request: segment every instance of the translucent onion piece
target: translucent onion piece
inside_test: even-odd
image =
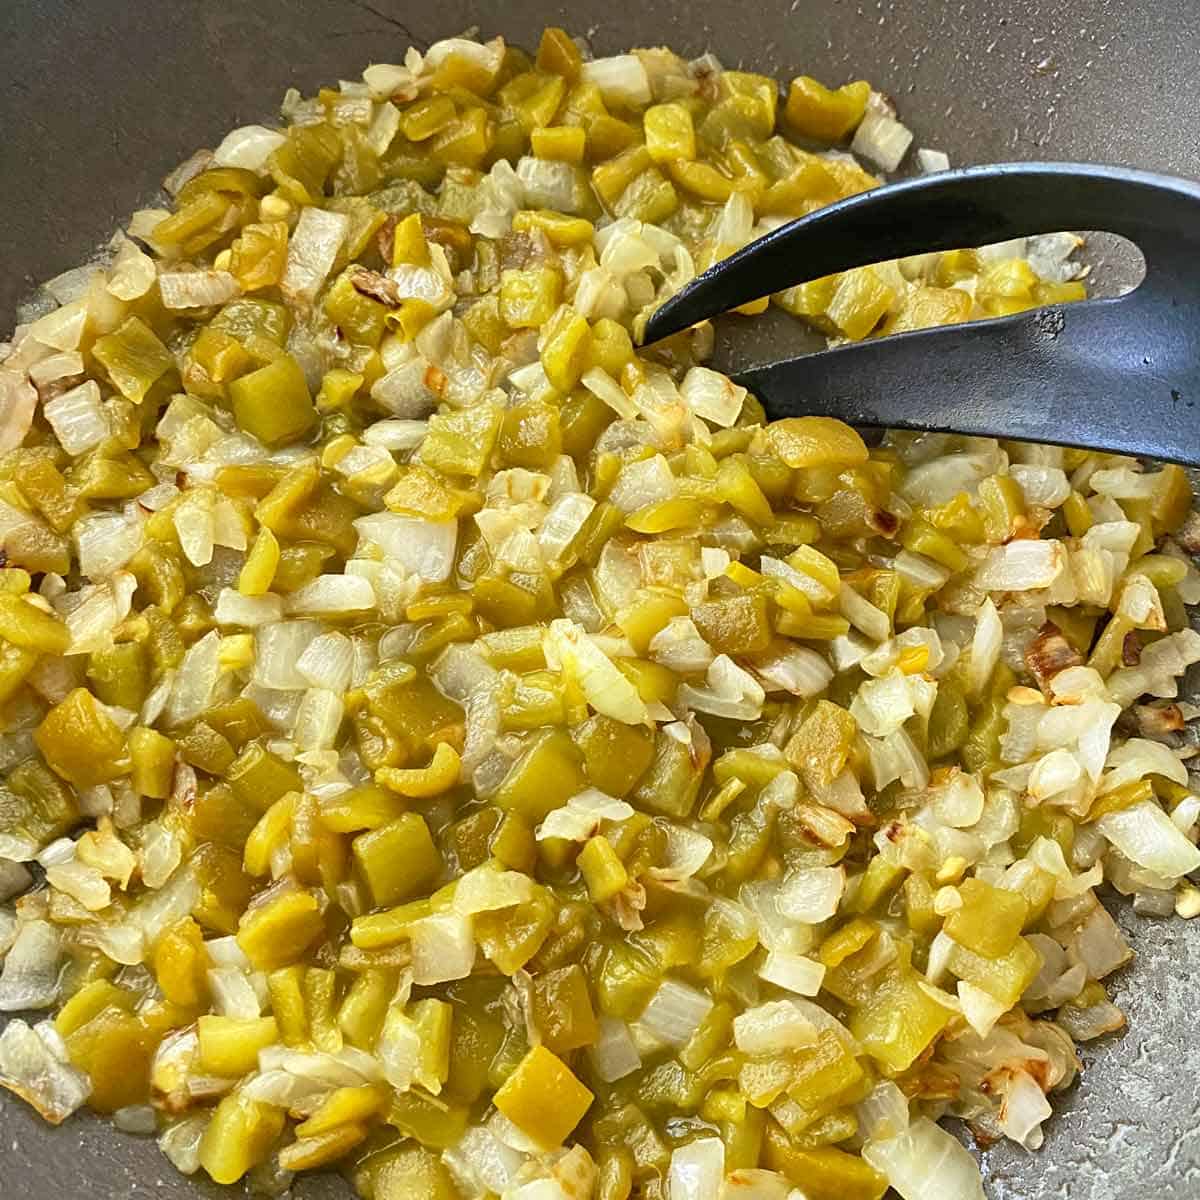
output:
[[[13,1092],[29,1103],[51,1124],[58,1125],[85,1103],[91,1091],[91,1084],[86,1074],[70,1065],[65,1045],[50,1021],[43,1022],[31,1028],[24,1020],[12,1019],[0,1033],[0,1086]]]
[[[888,1182],[904,1200],[985,1200],[979,1169],[969,1152],[949,1133],[925,1117],[919,1117],[903,1132],[891,1138],[869,1139],[861,1152],[868,1163],[887,1178]]]
[[[719,1200],[724,1177],[725,1147],[720,1138],[708,1137],[691,1141],[673,1151],[667,1174],[667,1193],[672,1200]]]
[[[76,456],[94,448],[109,436],[109,424],[102,404],[99,386],[95,381],[89,380],[43,405],[42,412],[63,449],[69,454]]]
[[[0,974],[0,1013],[47,1008],[55,1002],[59,993],[59,974],[62,950],[61,935],[56,927],[44,920],[30,920],[19,925],[14,943],[4,959],[3,970]]]
[[[296,227],[289,240],[287,262],[281,288],[286,298],[292,303],[303,306],[311,304],[328,276],[350,228],[350,219],[344,214],[310,206],[303,209]]]
[[[773,1055],[815,1044],[818,1039],[818,1030],[789,1000],[778,1000],[745,1010],[733,1019],[734,1040],[738,1050],[751,1055]]]
[[[639,1018],[639,1025],[658,1040],[678,1048],[685,1045],[713,1006],[713,1000],[706,994],[680,981],[667,978],[658,988]]]

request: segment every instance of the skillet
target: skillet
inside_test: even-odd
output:
[[[610,0],[413,3],[409,0],[88,0],[8,0],[0,6],[0,254],[0,326],[10,330],[20,303],[35,283],[86,260],[128,213],[152,196],[162,176],[198,146],[214,146],[229,127],[270,117],[288,85],[306,92],[339,77],[355,78],[368,61],[396,61],[409,43],[420,46],[473,25],[531,47],[546,23],[589,36],[599,54],[664,42],[685,55],[711,50],[726,64],[788,77],[803,70],[833,84],[862,76],[894,97],[918,144],[945,149],[955,164],[1020,159],[1097,160],[1200,178],[1199,6],[1192,0],[879,0],[667,0],[619,7]],[[985,1187],[993,1200],[1194,1200],[1200,1195],[1200,1043],[1193,1021],[1196,972],[1200,972],[1200,923],[1141,919],[1121,901],[1110,905],[1138,954],[1136,962],[1114,979],[1113,998],[1129,1017],[1128,1033],[1086,1046],[1083,1079],[1057,1105],[1044,1148],[1033,1156],[1007,1143],[985,1153]],[[0,1193],[22,1200],[71,1200],[87,1196],[174,1200],[222,1194],[217,1186],[178,1176],[149,1140],[129,1138],[82,1114],[55,1131],[9,1094],[0,1092]],[[755,321],[753,334],[725,326],[719,338],[720,365],[729,370],[797,346],[796,325]],[[330,1200],[350,1194],[334,1177],[304,1178],[292,1193],[303,1200]],[[1131,267],[1119,254],[1103,255],[1110,284],[1123,282]]]

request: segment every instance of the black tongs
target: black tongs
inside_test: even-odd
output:
[[[751,368],[735,378],[760,398],[771,418],[824,413],[856,425],[964,433],[1072,445],[1200,465],[1200,185],[1186,180],[1116,167],[1081,164],[996,164],[944,172],[867,191],[780,227],[709,269],[661,306],[648,321],[644,341],[653,342],[749,301],[829,274],[894,258],[1070,229],[1111,231],[1138,245],[1147,264],[1143,283],[1124,296],[1053,306],[1006,317],[882,337]]]

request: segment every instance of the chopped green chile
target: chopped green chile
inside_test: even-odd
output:
[[[760,402],[707,365],[714,341],[706,325],[643,353],[638,340],[655,305],[762,231],[879,184],[860,162],[891,117],[867,82],[776,81],[656,48],[598,60],[564,29],[546,29],[534,57],[503,42],[453,38],[286,106],[287,128],[247,127],[176,191],[171,208],[92,279],[78,347],[46,388],[52,362],[18,337],[4,368],[38,403],[0,460],[0,703],[3,707],[0,859],[43,864],[45,884],[4,912],[0,1009],[48,1009],[66,1059],[16,1082],[0,1034],[0,1081],[52,1116],[68,1091],[102,1113],[151,1105],[171,1156],[225,1184],[337,1167],[368,1200],[714,1199],[752,1183],[756,1195],[881,1200],[903,1120],[926,1132],[946,1113],[1035,1148],[1044,1106],[1079,1070],[1072,1036],[1120,1024],[1101,981],[1131,954],[1095,892],[1102,880],[1195,910],[1196,820],[1173,689],[1200,652],[1184,600],[1197,595],[1187,473],[1079,450],[892,432],[871,446],[847,424],[810,414],[768,424]],[[1079,300],[1085,291],[1063,235],[866,266],[763,298],[835,342]]]

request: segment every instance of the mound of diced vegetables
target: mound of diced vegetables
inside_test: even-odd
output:
[[[170,176],[171,209],[138,212],[107,262],[50,281],[0,364],[0,902],[0,1011],[0,1081],[57,1123],[86,1103],[131,1132],[154,1133],[176,1167],[278,1194],[298,1171],[339,1165],[368,1200],[784,1200],[941,1200],[982,1195],[974,1160],[936,1120],[964,1116],[980,1137],[1039,1145],[1051,1095],[1077,1076],[1075,1043],[1122,1027],[1101,981],[1131,955],[1095,890],[1105,880],[1147,913],[1198,913],[1196,819],[1178,678],[1200,653],[1183,604],[1200,599],[1190,489],[1184,472],[1088,452],[942,436],[890,436],[875,450],[839,421],[805,417],[766,424],[756,399],[702,363],[713,345],[707,326],[641,353],[634,347],[648,311],[702,269],[778,223],[878,183],[853,155],[895,169],[912,137],[870,86],[794,79],[782,105],[774,80],[653,49],[599,60],[559,29],[547,29],[535,59],[504,43],[451,39],[309,99],[287,96],[284,128],[244,127]],[[835,340],[917,328],[1081,297],[1070,236],[895,261],[812,282],[772,299]]]

